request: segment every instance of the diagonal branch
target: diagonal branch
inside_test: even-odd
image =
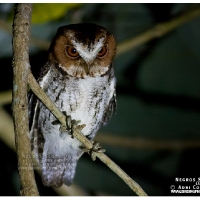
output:
[[[35,94],[46,106],[55,116],[60,122],[63,125],[61,126],[66,126],[66,118],[64,114],[60,111],[59,110],[55,105],[48,97],[43,90],[42,90],[37,82],[33,76],[31,72],[30,71],[28,78],[28,82],[31,89]],[[141,187],[133,180],[118,166],[107,156],[103,153],[95,152],[93,152],[96,157],[97,157],[103,162],[113,171],[133,190],[137,195],[142,196],[147,196],[147,195]],[[73,136],[77,138],[86,148],[90,150],[93,146],[92,142],[85,137],[81,132],[80,130],[75,130],[73,134]]]
[[[161,37],[166,34],[180,26],[189,21],[200,16],[200,8],[198,5],[198,7],[189,11],[184,12],[183,14],[169,21],[158,24],[152,27],[148,30],[136,36],[129,40],[123,42],[118,45],[117,51],[117,55],[119,55],[125,53],[125,52],[137,47],[138,46],[150,41],[155,38]]]
[[[188,149],[193,149],[200,148],[200,139],[189,139],[189,138],[184,140],[178,139],[179,140],[173,139],[158,139],[160,138],[155,139],[139,137],[133,137],[114,135],[110,133],[104,132],[99,132],[95,138],[96,139],[101,143],[105,144],[106,145],[115,146],[119,148],[133,149],[146,150],[165,150],[178,151]]]
[[[21,195],[26,196],[34,196],[38,195],[37,187],[35,182],[33,170],[30,170],[29,167],[32,167],[32,162],[30,140],[28,137],[29,128],[28,125],[28,110],[27,89],[28,75],[30,66],[29,61],[29,55],[28,50],[30,31],[30,23],[32,8],[32,4],[16,4],[15,15],[13,25],[13,59],[12,63],[13,69],[13,94],[12,105],[14,125],[15,135],[16,148],[18,161],[18,167],[21,185]]]

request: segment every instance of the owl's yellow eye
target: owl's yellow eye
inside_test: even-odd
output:
[[[67,46],[66,49],[66,51],[69,56],[74,58],[79,56],[79,54],[76,49],[72,46]]]
[[[107,47],[105,46],[103,46],[100,51],[99,51],[97,56],[99,57],[103,57],[107,52]]]

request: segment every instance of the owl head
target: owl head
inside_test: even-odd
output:
[[[88,76],[93,77],[105,75],[111,66],[112,61],[116,51],[116,43],[114,37],[104,28],[95,24],[89,23],[82,23],[80,24],[73,24],[65,26],[60,27],[57,31],[56,35],[53,40],[50,46],[49,51],[49,61],[57,64],[57,66],[71,76],[79,78],[84,78]]]

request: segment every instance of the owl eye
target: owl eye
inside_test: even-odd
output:
[[[67,46],[66,49],[66,51],[69,56],[74,58],[79,56],[79,54],[76,49],[72,46]]]
[[[103,57],[107,52],[107,47],[105,46],[103,46],[100,51],[99,51],[97,56],[99,57]]]

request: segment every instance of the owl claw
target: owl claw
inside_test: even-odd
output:
[[[69,117],[64,110],[63,113],[66,117],[66,127],[65,125],[61,125],[59,131],[60,129],[61,134],[61,138],[65,139],[66,137],[66,135],[62,133],[64,132],[68,132],[71,136],[71,138],[74,138],[73,134],[76,129],[81,130],[86,126],[85,124],[79,125],[78,124],[82,121],[78,120],[77,121],[73,119],[73,121],[70,115]],[[59,120],[57,120],[53,122],[51,123],[53,124],[59,124],[56,122]]]
[[[74,138],[73,134],[76,129],[81,130],[86,126],[86,124],[78,125],[78,124],[82,121],[78,120],[77,121],[73,119],[73,121],[70,115],[69,117],[64,110],[62,113],[66,116],[66,125],[60,125],[59,131],[61,132],[60,135],[63,140],[67,137],[65,136],[67,136],[65,132],[68,132],[71,136],[71,138]],[[59,120],[56,120],[52,122],[53,125],[57,125],[61,123],[60,122]]]
[[[96,154],[94,153],[104,153],[106,150],[102,148],[98,142],[94,141],[92,141],[93,145],[91,149],[83,149],[83,151],[88,153],[91,157],[91,158],[94,162],[96,159]]]

